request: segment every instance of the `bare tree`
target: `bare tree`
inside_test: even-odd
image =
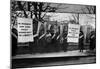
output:
[[[72,16],[68,18],[70,19],[69,22],[74,24],[78,24],[79,22],[79,14],[72,14]],[[72,17],[72,18],[71,19],[71,17]]]
[[[31,19],[34,14],[35,16],[35,18],[40,21],[43,21],[43,17],[44,18],[47,12],[55,12],[58,8],[60,5],[59,3],[56,7],[52,7],[51,4],[51,3],[35,2],[31,2],[19,1],[12,1],[11,4],[11,11],[23,11],[24,13],[24,15],[27,19],[28,16],[26,12],[26,11],[30,11],[31,13]],[[42,13],[43,11],[45,14],[43,16]]]
[[[84,6],[86,7],[81,9],[83,13],[96,14],[96,6]]]

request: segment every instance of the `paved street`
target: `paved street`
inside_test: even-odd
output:
[[[72,58],[68,60],[56,61],[57,62],[45,63],[37,66],[46,66],[59,65],[69,65],[82,64],[95,63],[96,62],[96,58],[94,56],[90,57],[89,56],[87,57],[82,57]],[[67,60],[67,57],[66,58]]]
[[[72,51],[64,52],[54,53],[40,54],[36,54],[32,55],[34,54],[19,55],[18,55],[12,58],[14,59],[12,61],[13,65],[11,65],[15,68],[19,68],[22,67],[20,68],[26,67],[24,68],[31,67],[35,67],[48,66],[63,65],[68,65],[72,64],[70,65],[77,64],[82,64],[95,63],[96,61],[96,59],[94,55],[89,55],[89,57],[86,53],[86,51],[85,49],[83,53],[78,52],[80,51],[78,50],[74,50],[76,51]]]
[[[73,50],[75,51],[70,51],[62,52],[64,51],[59,52],[47,53],[39,54],[41,53],[33,54],[23,54],[14,56],[13,59],[20,59],[23,58],[21,59],[26,58],[40,58],[53,57],[64,57],[68,56],[66,57],[75,56],[87,56],[86,51],[85,49],[83,52],[79,52],[79,50]]]

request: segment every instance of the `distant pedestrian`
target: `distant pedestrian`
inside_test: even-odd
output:
[[[84,46],[84,35],[82,31],[80,31],[79,38],[79,48],[80,52],[83,52]]]

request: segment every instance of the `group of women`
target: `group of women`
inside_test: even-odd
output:
[[[30,43],[31,54],[32,53],[41,53],[54,52],[65,51],[63,52],[67,51],[67,29],[66,31],[67,28],[68,27],[63,25],[59,26],[56,24],[47,24],[47,22],[41,23],[43,22],[37,22],[36,24],[36,20],[35,23],[33,19],[33,26],[34,24],[33,29],[34,29],[33,33],[33,37],[34,41]],[[38,25],[36,25],[37,23]],[[35,27],[37,26],[37,28]]]

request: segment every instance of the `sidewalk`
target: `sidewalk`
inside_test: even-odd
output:
[[[33,54],[29,54],[17,55],[11,58],[13,59],[17,59],[30,58],[42,58],[55,57],[67,57],[80,56],[87,56],[86,51],[85,49],[83,52],[79,52],[79,50],[75,50],[73,51],[61,52],[49,53],[39,54],[41,53]]]

